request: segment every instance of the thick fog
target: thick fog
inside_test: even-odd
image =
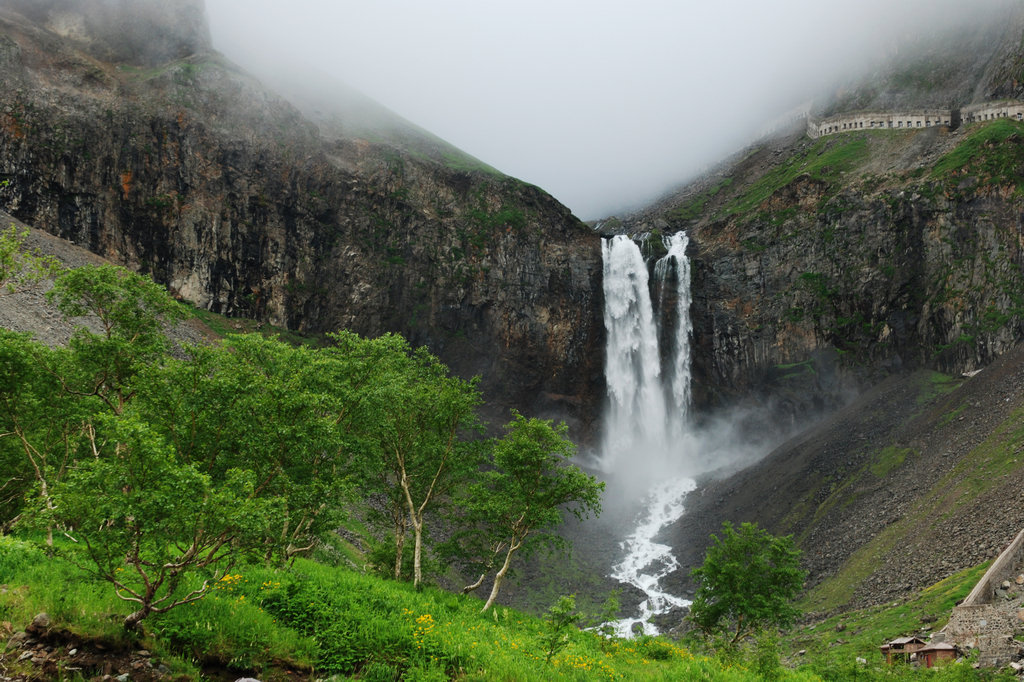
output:
[[[406,118],[503,171],[545,188],[586,220],[636,208],[752,140],[762,130],[893,54],[907,37],[975,21],[985,9],[1007,4],[1002,0],[861,0],[856,3],[802,0],[698,2],[694,0],[524,0],[487,2],[468,0],[206,0],[215,47],[258,74],[286,73],[315,87],[323,72],[336,77]]]

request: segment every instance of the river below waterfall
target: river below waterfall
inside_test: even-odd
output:
[[[690,602],[662,590],[660,580],[680,567],[669,546],[654,541],[662,529],[683,516],[685,495],[694,489],[696,483],[691,479],[670,479],[652,489],[644,503],[645,511],[641,513],[635,531],[623,541],[622,546],[626,553],[625,558],[613,568],[612,578],[640,589],[647,597],[640,605],[638,615],[613,622],[616,635],[622,637],[632,636],[639,625],[643,634],[658,634],[658,630],[649,620],[652,616],[668,612],[674,608],[688,606]]]

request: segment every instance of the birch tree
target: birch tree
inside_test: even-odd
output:
[[[469,382],[449,375],[447,368],[424,348],[405,352],[380,381],[375,399],[383,418],[377,431],[383,463],[391,483],[399,493],[413,537],[413,584],[419,586],[421,582],[425,532],[429,511],[436,506],[468,475],[476,471],[479,463],[478,447],[462,438],[480,427],[474,411],[481,401],[475,380]],[[396,572],[400,567],[402,545],[401,528],[396,527]]]
[[[600,497],[605,485],[569,462],[575,451],[575,445],[568,439],[566,424],[552,425],[551,421],[525,417],[513,411],[513,419],[506,427],[506,434],[493,445],[493,470],[482,473],[479,479],[468,487],[463,498],[465,526],[459,536],[467,556],[475,557],[474,563],[481,571],[478,580],[464,589],[464,593],[478,589],[494,570],[491,591],[482,610],[486,611],[493,605],[511,569],[514,557],[528,555],[540,547],[564,542],[555,532],[563,520],[563,513],[568,512],[580,519],[600,513]]]
[[[104,435],[101,442],[110,444],[100,457],[79,462],[54,492],[56,504],[46,511],[74,542],[66,551],[70,560],[111,585],[119,598],[134,605],[134,610],[122,620],[126,629],[134,630],[152,613],[161,613],[203,597],[210,583],[222,576],[236,558],[262,548],[268,523],[278,512],[279,501],[255,497],[253,473],[235,468],[218,483],[188,463],[183,463],[168,443],[133,412],[120,415],[103,415],[97,418],[97,429]],[[205,574],[207,579],[190,591],[179,590],[183,580],[190,573]]]

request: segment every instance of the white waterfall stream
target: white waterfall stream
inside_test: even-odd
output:
[[[683,231],[664,240],[668,253],[654,265],[659,311],[652,305],[648,268],[636,243],[622,235],[603,241],[605,324],[607,333],[606,372],[609,400],[604,429],[602,467],[624,494],[645,499],[634,531],[622,543],[626,557],[613,568],[612,577],[639,588],[647,596],[637,616],[615,622],[617,634],[628,637],[639,623],[646,635],[658,633],[648,618],[689,602],[664,592],[659,581],[679,566],[669,547],[654,541],[659,531],[682,516],[684,496],[696,485],[687,475],[688,414],[690,399],[690,266],[684,253],[689,239]],[[676,323],[661,336],[672,340],[665,354],[659,347],[659,319],[668,318]],[[665,304],[674,297],[676,302],[674,314],[666,316]],[[666,359],[667,372],[662,371],[662,356]],[[675,290],[666,291],[674,279]]]

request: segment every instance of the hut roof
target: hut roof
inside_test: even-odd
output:
[[[907,637],[903,637],[897,638],[888,643],[891,645],[894,645],[916,643],[926,644],[924,640],[918,637],[914,636]]]
[[[946,642],[938,642],[936,643],[927,645],[927,646],[917,651],[919,653],[931,651],[950,650],[955,650],[955,646]]]

